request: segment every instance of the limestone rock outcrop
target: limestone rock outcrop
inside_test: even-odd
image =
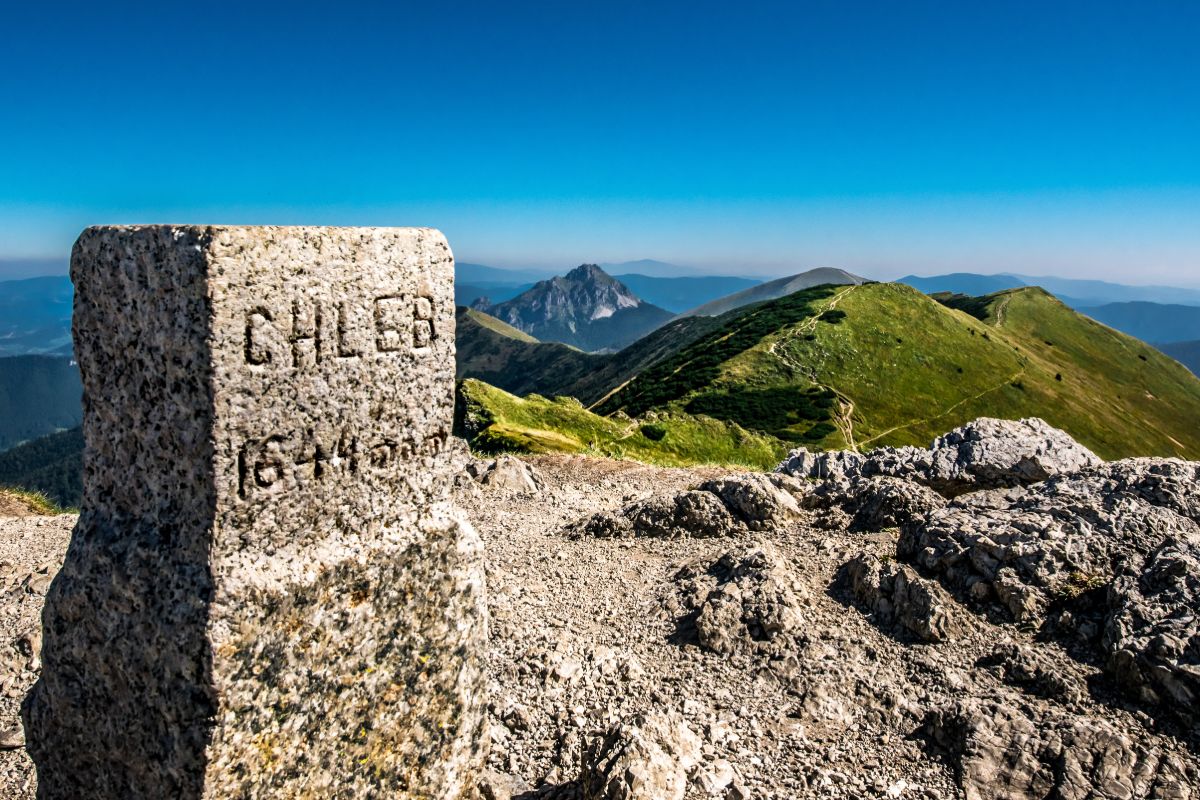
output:
[[[964,629],[959,610],[951,597],[936,583],[922,578],[910,567],[890,561],[885,563],[871,554],[863,553],[848,562],[843,568],[843,574],[855,598],[873,614],[877,623],[885,627],[898,624],[922,641],[937,642],[951,640],[961,635]]]
[[[1137,740],[1102,721],[1075,717],[1048,710],[1024,709],[1002,700],[970,699],[933,711],[925,721],[924,730],[930,741],[954,763],[959,784],[968,800],[1018,800],[1035,797],[1092,798],[1096,800],[1136,800],[1156,798],[1191,800],[1199,795],[1196,770],[1176,756]]]
[[[1161,705],[1191,723],[1200,722],[1200,543],[1168,540],[1150,555],[1142,568],[1120,576],[1108,587],[1109,613],[1103,637],[1104,647],[1108,654],[1108,667],[1122,689],[1143,702]]]
[[[701,562],[686,566],[674,577],[684,598],[683,609],[694,622],[696,638],[700,646],[710,651],[727,655],[744,650],[779,650],[778,643],[798,633],[802,625],[805,593],[787,564],[769,544],[758,542],[732,548],[710,563]]]
[[[1105,477],[1106,470],[1065,475],[1020,491],[990,492],[979,498],[969,494],[932,515],[926,523],[905,527],[898,548],[899,557],[940,578],[951,588],[980,602],[997,600],[1016,621],[1041,623],[1052,600],[1105,586],[1114,576],[1118,560],[1132,558],[1139,561],[1169,538],[1190,541],[1200,541],[1200,526],[1170,508],[1172,494],[1140,493],[1114,483]],[[1163,501],[1166,505],[1153,505],[1146,498]]]
[[[770,530],[800,518],[802,511],[798,499],[808,488],[788,476],[778,475],[744,474],[703,482],[698,488],[675,494],[657,495],[629,503],[618,511],[601,511],[571,524],[567,529],[573,534],[604,538],[628,536],[668,538],[733,536],[742,533]]]
[[[538,493],[544,489],[544,480],[536,469],[515,456],[504,455],[490,461],[473,461],[465,466],[467,473],[481,485],[508,492]]]
[[[836,481],[877,476],[889,476],[923,483],[948,496],[983,488],[1024,485],[1040,482],[1054,475],[1102,464],[1101,459],[1060,430],[1035,417],[1015,421],[980,418],[937,438],[928,449],[884,447],[864,454],[848,451],[812,453],[803,448],[793,450],[776,470],[797,477]]]

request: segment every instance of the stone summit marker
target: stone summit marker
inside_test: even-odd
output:
[[[448,438],[452,422],[454,363],[453,258],[441,233],[428,229],[138,226],[90,228],[81,235],[72,254],[75,347],[84,382],[85,486],[82,512],[63,567],[46,598],[42,674],[23,711],[41,798],[457,798],[469,794],[481,760],[483,607],[479,539],[450,515]]]

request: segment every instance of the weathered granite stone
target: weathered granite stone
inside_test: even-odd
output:
[[[481,651],[485,626],[478,537],[449,512],[449,437],[452,418],[454,363],[453,261],[445,239],[434,230],[151,226],[88,229],[77,242],[72,259],[75,346],[84,382],[85,482],[83,509],[64,565],[47,596],[42,676],[26,704],[24,717],[42,798],[463,797],[473,788],[481,758]]]

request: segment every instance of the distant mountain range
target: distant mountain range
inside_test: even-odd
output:
[[[68,258],[0,258],[0,283],[9,281],[48,276],[59,276],[66,275],[68,268]]]
[[[718,316],[734,309],[754,303],[777,299],[801,290],[822,284],[839,285],[862,284],[867,280],[840,269],[826,268],[817,268],[799,274],[781,278],[757,285],[704,304],[688,311],[685,316]]]
[[[507,285],[530,284],[554,276],[554,270],[528,269],[513,268],[515,269],[500,268],[468,262],[456,262],[455,269],[455,282],[477,285]]]
[[[476,300],[474,307],[540,340],[559,342],[590,351],[618,350],[664,324],[674,316],[671,312],[640,299],[626,286],[606,273],[597,265],[585,263],[564,275],[538,282],[533,287],[509,300],[499,303]]]
[[[1125,285],[1100,281],[1059,278],[1051,276],[1030,276],[1014,274],[985,275],[970,273],[952,273],[925,277],[910,275],[900,278],[895,282],[907,284],[926,293],[951,292],[979,296],[1007,289],[1029,286],[1038,286],[1051,293],[1073,308],[1094,307],[1112,303],[1138,301],[1153,303],[1200,306],[1200,290],[1177,287]]]
[[[700,277],[704,276],[704,271],[688,266],[681,265],[650,259],[635,260],[615,263],[603,263],[599,265],[609,274],[616,275],[636,274],[659,278]]]
[[[68,277],[64,275],[5,281],[0,281],[0,357],[33,354],[71,354],[71,322],[73,295],[73,287]]]
[[[757,278],[711,275],[698,275],[690,268],[648,260],[601,266],[604,271],[626,285],[640,299],[674,313],[679,313],[760,283]],[[471,306],[484,297],[490,306],[509,300],[532,288],[534,283],[552,276],[532,270],[508,270],[475,264],[466,263],[457,265],[455,292],[456,305]],[[642,269],[647,272],[626,271]]]
[[[1164,304],[1140,301],[1107,304],[1095,307],[1081,307],[1077,310],[1096,320],[1142,340],[1155,344],[1176,342],[1200,339],[1200,306]]]
[[[81,398],[82,390],[78,368],[71,359],[64,357],[40,356],[0,357],[0,452],[25,441],[79,425],[82,413]]]
[[[674,313],[680,313],[717,299],[730,295],[760,284],[758,279],[724,276],[656,277],[638,274],[616,274],[615,278],[623,283],[644,300]]]
[[[1159,346],[1160,350],[1189,368],[1195,374],[1200,376],[1200,340],[1169,343]]]

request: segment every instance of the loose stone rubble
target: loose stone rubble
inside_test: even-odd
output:
[[[41,798],[365,796],[460,798],[472,793],[483,754],[480,652],[485,636],[478,536],[451,514],[449,438],[453,400],[453,261],[444,238],[434,230],[149,226],[88,229],[72,255],[74,345],[84,384],[85,483],[83,508],[65,560],[46,597],[42,673],[22,712]]]
[[[802,512],[795,495],[803,492],[805,487],[787,476],[748,474],[727,477],[706,482],[695,489],[673,494],[658,494],[627,504],[617,512],[601,511],[570,525],[571,533],[603,538],[632,536],[669,538],[686,537],[725,537],[747,532],[772,530],[798,518]]]

